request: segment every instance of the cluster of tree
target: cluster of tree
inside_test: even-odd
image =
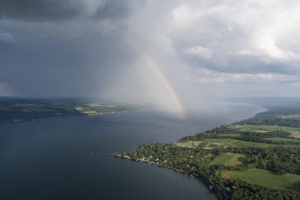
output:
[[[194,136],[190,136],[184,137],[178,140],[178,142],[195,141],[201,141],[207,139],[232,139],[261,143],[275,144],[286,145],[300,145],[300,139],[294,139],[294,141],[277,141],[269,140],[269,138],[276,137],[278,137],[289,138],[290,134],[290,133],[283,130],[279,130],[267,132],[263,134],[258,132],[241,131],[238,129],[234,129],[227,126],[222,126],[212,130],[197,134]],[[227,136],[223,134],[228,134],[232,135],[236,134],[236,136]]]
[[[264,187],[256,185],[250,184],[237,180],[225,180],[223,184],[222,182],[216,183],[220,185],[217,187],[223,187],[230,188],[229,192],[224,194],[225,193],[221,193],[221,195],[219,195],[219,199],[226,199],[237,200],[243,199],[252,200],[263,199],[290,200],[296,200],[300,198],[300,193],[288,190],[277,190]]]
[[[300,192],[289,190],[277,190],[264,187],[244,182],[237,179],[224,179],[217,175],[212,173],[215,173],[214,169],[211,167],[200,171],[197,177],[208,186],[211,191],[215,193],[218,199],[231,200],[241,200],[239,199],[247,200],[270,199],[270,200],[274,199],[279,200],[296,200],[300,199]],[[210,177],[206,175],[211,174]]]
[[[281,131],[271,131],[263,134],[255,132],[241,132],[239,137],[237,138],[233,138],[235,139],[253,142],[262,143],[274,144],[287,145],[298,145],[300,144],[300,140],[298,139],[291,140],[287,141],[284,140],[280,141],[274,141],[269,139],[269,138],[276,137],[289,138],[290,134],[289,132]]]
[[[214,155],[210,157],[212,158],[225,153],[238,153],[244,155],[238,159],[243,165],[231,166],[219,166],[219,169],[234,170],[245,170],[251,168],[256,168],[263,169],[271,171],[276,174],[283,174],[287,173],[300,174],[300,148],[271,147],[266,148],[244,147],[228,147],[227,149],[219,148],[211,150],[202,150],[207,151]]]
[[[295,107],[293,106],[289,106],[287,107],[272,107],[268,108],[270,109],[269,111],[260,113],[256,115],[256,116],[240,122],[237,124],[245,125],[243,124],[254,125],[273,125],[284,126],[300,128],[300,119],[299,117],[295,117],[285,118],[280,116],[289,115],[300,115],[300,106]]]
[[[200,149],[185,148],[181,148],[173,144],[163,144],[157,143],[155,144],[147,144],[139,145],[136,151],[132,152],[119,153],[124,157],[128,156],[132,159],[137,159],[149,162],[152,162],[159,165],[177,169],[183,171],[191,173],[201,166],[208,163],[214,157],[218,154],[213,154],[208,151],[204,151]]]
[[[260,119],[256,117],[257,118],[252,118],[246,121],[239,122],[243,125],[243,124],[254,125],[273,125],[284,126],[300,128],[300,119],[298,118],[284,118],[273,116],[275,117],[270,118],[266,118]]]
[[[300,199],[300,193],[294,190],[275,190],[243,182],[238,180],[226,179],[221,176],[221,172],[224,170],[245,170],[249,168],[259,168],[269,170],[277,174],[287,173],[285,172],[300,174],[299,161],[300,163],[300,149],[296,148],[229,148],[227,149],[219,148],[208,150],[196,148],[185,148],[179,147],[173,144],[158,144],[148,144],[140,145],[135,152],[125,153],[119,153],[124,157],[136,160],[151,162],[163,167],[166,167],[192,175],[198,178],[203,182],[217,195],[219,199]],[[238,159],[243,163],[240,165],[234,166],[212,165],[208,164],[217,156],[229,152],[243,154],[244,156]]]
[[[237,137],[232,137],[228,136],[224,137],[223,134],[238,134],[242,133],[237,129],[234,129],[227,126],[222,125],[222,126],[200,133],[197,134],[193,136],[189,136],[183,137],[178,140],[178,142],[192,141],[196,141],[208,139],[213,138],[235,138]]]

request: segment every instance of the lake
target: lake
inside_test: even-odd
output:
[[[153,111],[137,111],[87,117],[73,117],[43,120],[32,122],[0,124],[0,199],[9,200],[17,199],[28,200],[50,200],[83,199],[87,200],[102,199],[106,200],[115,199],[128,199],[132,200],[149,199],[179,199],[199,199],[208,200],[216,198],[201,182],[192,177],[167,169],[128,160],[119,159],[112,156],[112,152],[133,151],[138,144],[160,142],[173,142],[182,137],[213,128],[222,124],[226,124],[250,117],[264,109],[260,107],[243,104],[229,104],[227,113],[217,113],[207,116],[194,114],[186,120],[181,120]]]

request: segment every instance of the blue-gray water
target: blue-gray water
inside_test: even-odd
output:
[[[115,199],[128,199],[132,200],[149,199],[175,199],[201,199],[205,200],[216,199],[203,184],[194,178],[170,170],[132,161],[114,158],[111,154],[117,151],[133,151],[140,143],[167,142],[173,142],[183,136],[189,135],[221,125],[233,122],[253,115],[262,110],[262,108],[244,105],[231,105],[227,114],[221,113],[208,116],[194,115],[185,120],[173,119],[155,112],[128,112],[90,117],[74,117],[44,120],[32,122],[5,124],[0,124],[0,199],[7,200],[42,200],[53,199],[58,200],[75,199],[102,199],[106,200]]]

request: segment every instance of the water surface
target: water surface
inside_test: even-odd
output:
[[[128,199],[132,200],[149,199],[203,199],[208,200],[216,198],[203,184],[194,178],[163,168],[156,167],[148,164],[114,158],[111,154],[115,152],[126,151],[133,151],[140,143],[167,142],[173,142],[183,136],[189,135],[213,128],[222,124],[227,124],[251,116],[263,109],[258,107],[239,104],[241,105],[231,105],[227,113],[218,113],[208,116],[194,115],[185,120],[181,120],[169,117],[159,113],[147,111],[129,112],[89,117],[73,117],[0,125],[0,199],[10,200],[15,199],[45,200],[50,199],[63,200],[70,199],[74,200],[79,199]]]

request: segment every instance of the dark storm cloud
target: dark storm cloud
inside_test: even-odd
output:
[[[230,88],[257,88],[253,83],[257,82],[266,90],[280,86],[299,88],[300,61],[299,34],[300,4],[295,1],[275,1],[246,0],[232,4],[231,0],[218,1],[204,0],[167,0],[163,1],[117,0],[0,0],[1,19],[0,24],[0,85],[4,94],[14,94],[28,96],[101,96],[103,89],[123,100],[127,98],[146,97],[151,101],[168,99],[168,92],[158,90],[160,81],[156,74],[151,72],[151,66],[141,54],[145,54],[159,65],[176,90],[188,99],[193,99],[189,94],[204,93],[220,86]],[[134,46],[126,40],[127,36],[135,42]]]
[[[0,86],[0,96],[11,93],[22,96],[40,97],[47,96],[70,96],[99,97],[102,88],[107,87],[113,80],[117,79],[118,73],[131,62],[134,57],[123,40],[122,34],[117,26],[129,13],[130,3],[124,1],[114,0],[107,1],[103,0],[0,0],[1,5],[0,36]],[[3,86],[12,90],[3,92]]]
[[[60,19],[64,19],[76,16],[80,10],[76,7],[74,8],[66,6],[66,2],[70,1],[50,0],[2,0],[1,5],[1,18],[15,19],[24,20],[44,20],[49,19],[53,20]]]
[[[49,21],[68,20],[82,18],[93,18],[97,19],[102,18],[114,18],[118,17],[123,16],[127,13],[127,8],[124,1],[114,0],[73,0],[1,0],[0,3],[1,8],[0,9],[2,19],[11,19],[25,21]]]
[[[10,86],[17,95],[34,97],[69,96],[92,97],[99,97],[99,92],[103,87],[107,87],[114,77],[126,64],[131,62],[132,55],[124,46],[122,39],[117,33],[106,35],[102,35],[95,31],[79,38],[71,39],[52,37],[45,38],[34,36],[27,36],[23,38],[17,37],[18,43],[0,45],[0,58],[1,62],[0,69],[0,82],[4,83]]]

